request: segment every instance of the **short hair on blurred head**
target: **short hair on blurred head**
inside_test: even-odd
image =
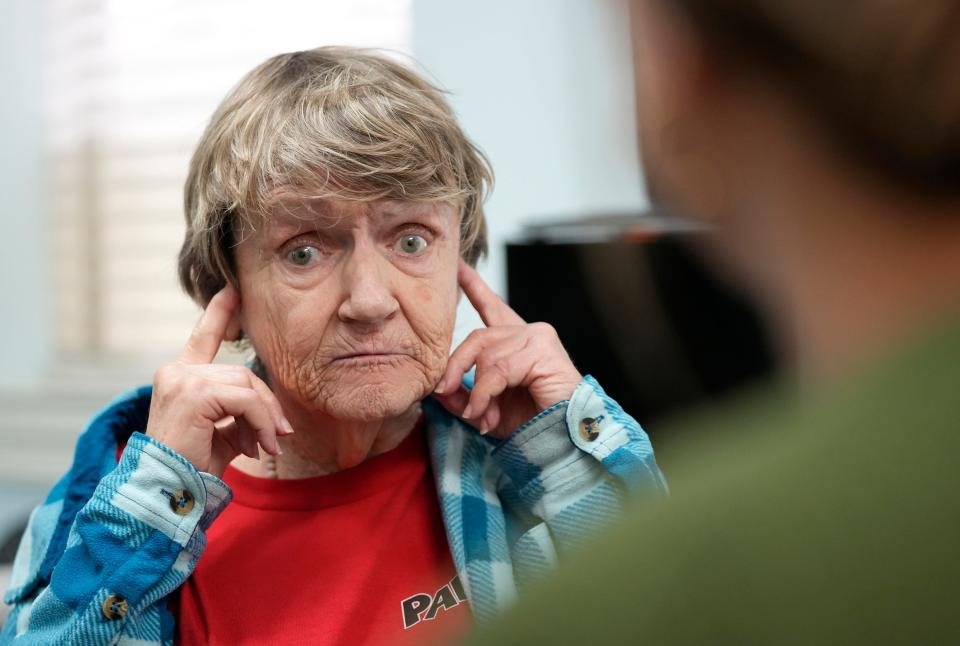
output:
[[[660,0],[686,14],[723,60],[759,70],[814,109],[836,140],[845,142],[849,150],[878,168],[925,191],[955,195],[960,193],[960,0]]]
[[[441,91],[412,70],[378,51],[345,47],[326,47],[274,56],[247,74],[228,94],[213,115],[191,159],[184,200],[187,230],[178,261],[182,288],[203,306],[229,281],[237,284],[232,254],[235,227],[256,228],[277,204],[277,198],[310,200],[332,198],[361,201],[392,200],[455,204],[460,216],[461,255],[472,265],[488,251],[483,203],[493,184],[492,170],[484,154],[464,135]]]

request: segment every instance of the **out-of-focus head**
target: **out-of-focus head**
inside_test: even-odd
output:
[[[802,363],[815,352],[791,348],[802,328],[807,336],[831,336],[853,307],[862,307],[863,294],[881,283],[890,287],[874,303],[880,318],[880,300],[899,301],[902,311],[920,303],[908,292],[919,283],[946,285],[944,277],[960,246],[960,0],[631,0],[638,124],[648,191],[664,207],[717,224],[710,249],[722,260],[721,268],[751,293],[783,338],[784,350],[803,355]],[[834,322],[810,324],[812,294],[824,294],[839,274],[850,280],[833,290]],[[895,267],[900,268],[899,287],[882,272]]]
[[[453,328],[457,297],[457,268],[460,257],[473,265],[487,251],[483,202],[493,178],[487,161],[462,132],[441,92],[407,67],[379,53],[351,48],[321,48],[273,57],[245,76],[216,110],[193,156],[185,192],[186,236],[180,253],[179,276],[186,291],[203,305],[228,281],[240,287],[241,304],[238,321],[282,400],[344,419],[377,419],[400,413],[431,390],[444,369]]]
[[[826,0],[636,0],[632,3],[637,66],[639,123],[654,190],[666,190],[670,199],[691,200],[694,212],[709,211],[715,204],[700,204],[697,197],[716,198],[717,186],[699,188],[683,177],[690,155],[708,157],[710,148],[723,149],[725,133],[708,130],[725,124],[735,137],[747,137],[751,127],[763,137],[766,114],[733,114],[731,103],[773,109],[772,95],[803,116],[835,153],[874,175],[877,181],[901,185],[904,189],[931,194],[960,194],[960,37],[960,3],[956,0],[852,0],[843,3]],[[703,163],[692,172],[705,182]],[[756,101],[760,94],[767,94],[767,104]]]

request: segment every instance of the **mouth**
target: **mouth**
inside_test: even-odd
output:
[[[396,352],[362,352],[360,353],[354,353],[338,356],[333,361],[334,363],[347,364],[356,364],[383,363],[394,362],[403,357],[408,355]]]

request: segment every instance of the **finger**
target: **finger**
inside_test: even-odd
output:
[[[463,412],[463,418],[480,420],[487,410],[492,399],[502,393],[510,384],[509,367],[499,362],[494,366],[478,366],[476,383],[471,391],[469,401]]]
[[[510,345],[511,351],[519,347],[519,338],[518,331],[522,329],[514,326],[486,328],[473,331],[455,350],[449,359],[443,376],[437,386],[435,392],[442,393],[455,388],[462,380],[464,374],[472,368],[481,353],[495,345],[502,344],[511,340],[518,340]]]
[[[458,389],[449,394],[435,395],[435,399],[441,403],[450,413],[458,417],[462,417],[462,413],[468,402],[470,391],[466,387],[461,384]]]
[[[249,377],[249,372],[244,366],[225,364],[187,364],[186,369],[190,374],[204,380],[229,385],[248,388],[252,388],[251,381]]]
[[[463,415],[470,419],[479,419],[486,414],[491,402],[508,388],[513,387],[524,386],[537,360],[536,352],[531,348],[525,346],[518,350],[501,354],[486,354],[478,359],[475,384],[470,394],[470,399]]]
[[[497,398],[492,398],[486,410],[481,417],[481,426],[480,430],[483,435],[497,428],[500,421],[500,407]]]
[[[256,430],[251,427],[243,418],[236,419],[236,435],[237,441],[241,448],[243,454],[254,459],[259,459],[260,457]]]
[[[201,364],[189,367],[193,373],[202,378],[230,385],[250,388],[257,392],[273,416],[278,435],[284,436],[292,434],[294,430],[284,414],[281,405],[269,386],[246,367],[237,365],[207,364]]]
[[[193,364],[202,363],[210,363],[216,355],[221,343],[224,339],[231,318],[239,303],[239,292],[229,283],[211,299],[179,357],[180,362]]]
[[[480,315],[484,323],[489,327],[508,325],[522,325],[526,322],[498,295],[488,286],[478,272],[461,259],[458,272],[458,281],[465,294]]]
[[[226,385],[218,384],[212,394],[214,400],[220,407],[222,411],[222,416],[231,415],[235,417],[242,417],[245,422],[256,431],[258,441],[265,451],[276,456],[280,450],[276,438],[276,426],[271,413],[264,404],[259,394],[252,389]]]
[[[294,429],[284,414],[281,404],[267,384],[248,369],[250,383],[251,387],[257,392],[273,414],[278,434],[284,436],[290,435],[294,433]]]
[[[232,455],[223,457],[228,462],[238,455],[245,453],[239,439],[239,428],[236,419],[232,416],[228,416],[214,423],[215,435],[230,447]]]
[[[237,430],[236,424],[231,424],[229,432],[217,433],[214,434],[211,448],[211,473],[223,473],[228,465],[239,455],[242,453],[236,438]]]
[[[236,423],[236,418],[230,415],[219,420],[214,423],[214,429],[218,432],[225,432],[230,430]]]
[[[258,427],[256,431],[257,442],[269,453],[275,456],[282,455],[282,450],[277,439],[276,429],[272,427],[270,428]]]

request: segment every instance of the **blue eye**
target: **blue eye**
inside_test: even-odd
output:
[[[402,253],[413,256],[421,254],[425,250],[429,244],[423,236],[411,234],[400,237],[395,246]]]
[[[307,266],[316,260],[319,256],[320,252],[316,247],[305,245],[296,248],[287,254],[287,259],[296,266]]]

